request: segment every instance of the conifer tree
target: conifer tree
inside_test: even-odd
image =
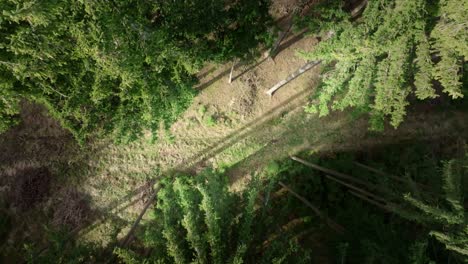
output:
[[[119,249],[114,251],[124,263],[152,262],[158,263],[292,263],[308,262],[308,254],[293,240],[289,241],[278,238],[268,242],[268,247],[263,242],[271,236],[263,225],[264,217],[257,209],[259,205],[258,200],[260,189],[260,182],[255,178],[242,193],[235,193],[228,189],[229,184],[226,176],[218,172],[207,170],[194,177],[181,175],[174,180],[166,179],[158,195],[157,207],[154,212],[153,220],[149,224],[144,239],[146,246],[152,247],[154,254],[145,259],[127,250]],[[260,243],[254,245],[253,241]]]
[[[425,223],[433,229],[430,234],[446,246],[446,248],[463,256],[468,260],[468,219],[463,206],[464,197],[461,188],[466,180],[468,165],[466,160],[459,161],[455,159],[444,164],[443,174],[445,198],[446,205],[442,205],[436,206],[427,204],[414,198],[410,195],[405,196],[407,201],[422,212],[423,216],[417,217],[418,221]]]
[[[462,82],[467,56],[468,27],[466,23],[468,19],[468,0],[448,0],[435,1],[423,0],[406,1],[402,0],[369,0],[362,17],[354,21],[343,9],[343,0],[327,0],[318,6],[315,14],[302,21],[310,26],[315,32],[332,33],[333,37],[320,43],[313,51],[302,55],[311,60],[321,60],[327,64],[332,65],[331,70],[325,73],[315,101],[306,109],[310,112],[317,113],[321,116],[329,115],[329,109],[342,110],[349,107],[355,107],[365,109],[371,113],[371,128],[382,129],[384,118],[389,117],[391,125],[397,128],[404,119],[410,95],[414,94],[420,100],[437,97],[436,86],[442,86],[444,92],[454,99],[464,97]]]

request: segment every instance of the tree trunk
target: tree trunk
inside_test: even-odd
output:
[[[293,73],[290,75],[285,79],[279,82],[274,86],[266,92],[269,96],[272,96],[274,92],[275,92],[282,87],[291,81],[295,79],[304,73],[321,63],[321,61],[310,61],[308,62]]]
[[[357,192],[359,192],[369,197],[371,197],[377,200],[386,204],[387,202],[385,199],[380,197],[363,189],[350,184],[342,181],[338,179],[332,177],[328,175],[326,177],[329,179],[334,181]]]
[[[408,180],[386,173],[374,168],[358,162],[355,162],[353,163],[359,167],[360,167],[369,171],[385,177],[388,177],[392,179],[401,183],[408,184],[413,184],[413,183],[417,186],[429,192],[433,193],[428,186],[416,182],[412,182]]]
[[[322,167],[299,158],[295,156],[291,156],[291,159],[296,161],[302,164],[315,169],[334,176],[344,179],[351,181],[349,182],[354,182],[365,186],[368,184],[367,183],[359,179],[333,170]]]
[[[307,166],[315,169],[342,179],[347,180],[356,184],[359,184],[366,187],[371,190],[376,190],[387,195],[391,197],[396,197],[392,193],[385,189],[373,184],[367,182],[357,178],[331,169],[325,168],[315,164],[306,161],[292,155],[291,159],[292,159]]]
[[[288,34],[290,31],[293,25],[293,21],[292,18],[286,30],[280,34],[279,38],[270,50],[268,56],[273,59],[276,55],[276,52],[279,47],[281,43]]]
[[[368,2],[368,0],[363,0],[361,3],[352,10],[351,11],[351,17],[354,18],[358,16],[360,14],[361,14]]]
[[[350,193],[355,196],[370,203],[371,204],[376,206],[388,212],[393,213],[393,211],[386,206],[375,201],[370,199],[367,197],[361,194],[354,191],[349,190]]]
[[[232,83],[232,79],[234,70],[236,64],[236,60],[234,60],[231,68],[228,82],[230,84]]]

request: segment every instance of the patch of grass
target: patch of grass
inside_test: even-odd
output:
[[[203,118],[203,120],[204,124],[209,127],[212,127],[216,125],[217,123],[217,121],[215,117],[211,115],[209,115]]]
[[[165,138],[164,136],[165,141],[169,144],[174,144],[176,140],[176,139],[175,135],[168,130],[167,130],[165,134]]]
[[[207,111],[207,107],[205,105],[201,104],[199,107],[198,112],[201,118],[202,117],[203,117]]]
[[[260,143],[247,140],[243,140],[226,149],[216,157],[216,163],[217,167],[221,168],[230,167],[239,162],[245,159],[256,152],[263,148],[265,144],[260,144]]]

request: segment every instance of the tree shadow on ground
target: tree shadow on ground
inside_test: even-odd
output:
[[[316,118],[306,119],[299,113],[280,125],[285,128],[276,132],[275,139],[233,166],[228,172],[233,183],[241,179],[241,175],[252,173],[252,168],[259,168],[274,160],[283,159],[291,155],[304,151],[319,153],[347,151],[356,151],[364,149],[377,148],[382,146],[400,144],[407,142],[418,142],[422,141],[443,144],[457,140],[468,140],[468,136],[465,132],[468,128],[468,111],[448,110],[439,107],[428,109],[421,104],[413,106],[405,121],[397,130],[387,125],[383,132],[373,132],[369,130],[368,119],[366,115],[360,117],[344,116],[339,113],[335,113],[318,122]],[[270,132],[263,134],[257,133],[258,138],[265,138]],[[343,121],[335,123],[338,119]]]

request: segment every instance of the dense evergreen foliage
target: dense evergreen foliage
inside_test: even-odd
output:
[[[463,203],[464,199],[462,190],[468,174],[468,161],[452,160],[444,164],[443,173],[443,178],[444,182],[443,187],[445,199],[442,203],[435,205],[431,205],[414,198],[409,194],[405,196],[408,202],[420,210],[424,214],[414,218],[419,221],[437,229],[429,233],[446,246],[446,248],[459,254],[464,256],[468,261],[468,217],[465,212]],[[414,219],[412,215],[409,219]],[[406,217],[405,213],[403,216]]]
[[[304,54],[306,58],[313,60],[322,60],[325,64],[333,65],[329,71],[324,73],[323,82],[316,99],[308,108],[309,112],[317,113],[321,116],[329,115],[329,109],[342,110],[349,107],[355,107],[365,109],[371,113],[371,124],[373,129],[382,129],[384,118],[389,117],[392,126],[397,127],[403,121],[412,93],[420,100],[438,97],[438,86],[453,99],[464,97],[462,80],[466,73],[464,69],[468,54],[468,31],[467,20],[468,0],[442,0],[438,1],[424,0],[407,1],[403,0],[369,0],[361,18],[352,20],[350,14],[343,10],[343,0],[327,0],[315,10],[316,15],[306,18],[301,22],[309,25],[314,32],[326,33],[331,38],[320,43],[313,52]]]
[[[148,225],[144,240],[146,246],[152,248],[152,255],[145,260],[152,263],[309,263],[308,253],[301,249],[295,240],[289,238],[288,233],[274,238],[271,233],[272,228],[265,224],[273,220],[268,209],[268,202],[263,203],[259,200],[260,186],[258,180],[253,180],[247,188],[241,193],[230,191],[227,176],[211,171],[205,171],[195,177],[179,176],[173,181],[165,181],[162,188],[158,194],[157,209],[154,210],[153,219]],[[118,248],[116,252],[125,263],[136,263],[140,258],[135,254]]]
[[[104,134],[123,141],[131,140],[149,129],[155,134],[162,121],[167,127],[188,106],[194,93],[192,87],[196,80],[193,75],[206,60],[221,61],[244,56],[262,42],[270,23],[268,12],[268,1],[238,1],[228,4],[224,1],[213,0],[209,1],[194,0],[188,1],[93,1],[71,0],[32,1],[2,0],[0,4],[1,13],[0,21],[0,133],[15,123],[21,99],[26,99],[46,105],[52,115],[80,141],[92,135]]]
[[[407,147],[396,145],[384,150],[374,151],[368,156],[358,153],[343,153],[331,158],[323,158],[311,157],[313,163],[349,175],[358,180],[364,180],[363,185],[351,183],[354,187],[366,189],[368,193],[360,198],[353,194],[354,190],[329,178],[326,173],[322,173],[289,161],[280,164],[280,173],[285,181],[290,182],[291,186],[300,193],[307,194],[312,203],[321,205],[321,209],[346,228],[345,234],[334,241],[330,246],[338,249],[335,255],[341,255],[346,260],[340,263],[392,263],[444,263],[448,262],[463,263],[468,260],[468,221],[466,211],[466,198],[464,194],[468,189],[468,162],[466,158],[455,159],[448,162],[439,162],[431,153],[428,146],[415,146]],[[356,165],[358,159],[364,159],[363,163],[370,164],[383,173],[378,174]],[[296,212],[302,207],[298,202],[287,205]],[[388,178],[391,174],[398,175],[399,181]],[[385,201],[387,205],[379,205],[378,201]],[[440,184],[444,187],[439,189]]]

